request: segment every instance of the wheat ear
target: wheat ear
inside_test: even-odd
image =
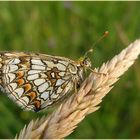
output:
[[[133,64],[135,60],[138,56],[140,52],[140,40],[137,40],[131,44],[118,55],[115,56],[112,60],[107,62],[102,65],[100,69],[96,69],[96,71],[101,73],[105,73],[108,75],[98,75],[91,73],[85,80],[81,86],[79,91],[71,96],[65,101],[51,114],[47,117],[43,117],[40,119],[35,120],[37,121],[32,121],[26,126],[23,129],[20,133],[18,137],[20,139],[24,138],[29,139],[33,138],[35,139],[48,138],[52,139],[57,138],[63,138],[67,136],[74,131],[74,130],[77,126],[77,124],[83,120],[87,114],[91,113],[99,109],[99,106],[97,106],[102,100],[102,99],[113,87],[112,85],[116,82],[123,73]]]

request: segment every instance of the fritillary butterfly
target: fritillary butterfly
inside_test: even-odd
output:
[[[2,90],[6,90],[5,91],[9,97],[11,99],[24,109],[26,110],[39,111],[55,103],[60,99],[70,92],[73,88],[79,86],[83,80],[83,70],[91,67],[91,63],[89,59],[86,57],[77,61],[74,61],[70,59],[63,57],[47,55],[43,54],[16,52],[1,52],[0,55],[0,71],[1,75],[0,79],[0,83]]]

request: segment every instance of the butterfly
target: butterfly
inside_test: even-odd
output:
[[[87,55],[88,52],[92,52],[91,51],[90,49],[85,55],[85,56],[76,61],[63,57],[57,56],[53,56],[44,54],[36,53],[13,52],[0,52],[0,85],[1,89],[5,91],[10,99],[11,99],[16,103],[22,108],[25,110],[29,110],[37,112],[52,105],[58,101],[63,97],[69,93],[72,89],[76,89],[82,83],[83,79],[83,73],[87,68],[91,69],[91,62]]]

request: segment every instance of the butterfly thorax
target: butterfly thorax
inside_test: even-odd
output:
[[[83,72],[86,71],[90,66],[91,68],[91,62],[89,58],[87,57],[82,57],[77,61],[75,61],[75,62],[77,69],[77,70],[76,74],[78,79],[77,82],[78,86],[79,84],[80,86],[83,81]]]
[[[77,61],[76,61],[78,69],[82,70],[80,71],[85,71],[89,68],[91,67],[91,62],[89,58],[87,57],[82,57]]]

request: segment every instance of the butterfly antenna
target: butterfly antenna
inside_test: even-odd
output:
[[[107,31],[105,31],[103,35],[93,44],[91,49],[88,50],[84,55],[84,57],[86,57],[88,53],[92,52],[94,50],[92,48],[103,39],[104,38],[110,33]]]

